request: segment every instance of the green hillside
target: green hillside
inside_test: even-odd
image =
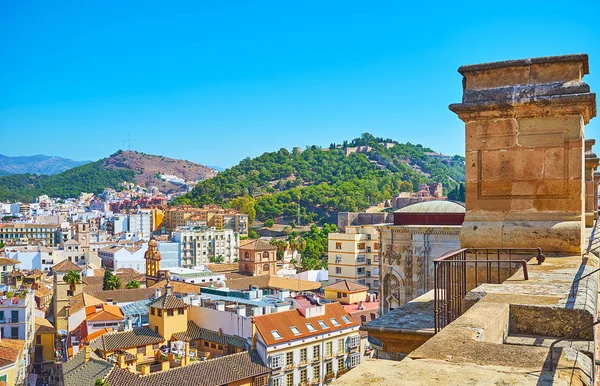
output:
[[[237,165],[208,180],[200,182],[191,192],[176,199],[175,204],[203,205],[212,203],[238,206],[242,200],[231,199],[248,195],[244,201],[247,205],[251,201],[256,211],[256,217],[260,220],[274,219],[280,216],[296,216],[299,202],[302,222],[333,220],[338,211],[363,211],[370,205],[390,198],[402,191],[415,191],[420,183],[441,182],[448,193],[464,180],[464,158],[456,155],[446,162],[424,154],[433,151],[420,145],[402,144],[388,139],[376,138],[366,132],[361,137],[340,145],[332,144],[328,150],[313,146],[301,151],[297,149],[291,152],[285,149],[264,154],[252,159],[246,158]],[[353,153],[347,156],[344,147],[370,146],[371,150],[365,153]],[[386,147],[381,143],[393,143],[394,147]]]
[[[105,187],[116,188],[121,182],[132,180],[135,174],[133,170],[119,169],[108,169],[103,166],[105,159],[79,166],[54,175],[16,174],[0,177],[0,200],[20,201],[25,202],[33,202],[38,195],[46,194],[52,197],[70,198],[79,196],[80,192],[101,193]]]

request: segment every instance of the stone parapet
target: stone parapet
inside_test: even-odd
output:
[[[584,150],[583,127],[596,113],[595,95],[581,78],[589,72],[587,55],[567,55],[464,66],[458,70],[463,76],[463,102],[449,106],[465,123],[466,143],[466,214],[461,235],[462,248],[481,247],[539,247],[548,252],[579,253],[582,247],[586,190],[584,175]],[[593,210],[589,210],[590,215],[593,220]]]

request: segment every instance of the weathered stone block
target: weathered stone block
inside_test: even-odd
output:
[[[530,65],[529,79],[529,83],[547,83],[561,81],[567,82],[570,81],[581,81],[583,74],[582,62],[566,62],[568,63],[534,64]]]
[[[491,69],[472,72],[465,76],[466,78],[465,89],[487,89],[511,85],[527,84],[529,80],[529,68],[524,66],[512,66],[499,69]]]

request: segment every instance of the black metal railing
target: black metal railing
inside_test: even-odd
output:
[[[539,265],[545,260],[541,248],[468,248],[454,251],[434,260],[434,316],[436,333],[461,315],[463,311],[463,301],[467,293],[481,284],[487,283],[492,284],[500,284],[514,274],[517,270],[516,265],[520,265],[523,271],[524,280],[528,280],[527,262],[531,257],[535,256]]]
[[[585,326],[578,329],[574,330],[570,333],[554,341],[549,347],[549,352],[550,370],[554,371],[557,366],[558,368],[558,361],[560,361],[560,356],[555,367],[554,360],[554,356],[553,354],[556,344],[562,341],[576,336],[587,329],[591,328],[599,324],[600,324],[600,320],[597,320],[591,323],[590,323]],[[596,371],[592,371],[590,375],[592,379],[592,384],[596,385]],[[596,358],[595,353],[594,353],[593,357]],[[597,368],[593,365],[593,369]]]
[[[570,297],[574,297],[575,293],[575,292],[577,288],[576,284],[583,279],[588,277],[595,273],[599,272],[600,270],[600,268],[598,268],[589,273],[578,278],[573,281],[572,286],[570,293]]]

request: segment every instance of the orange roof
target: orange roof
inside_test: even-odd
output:
[[[325,311],[323,315],[309,318],[304,317],[299,310],[294,310],[286,311],[253,317],[256,326],[258,331],[267,345],[275,345],[280,343],[304,338],[316,335],[358,326],[360,325],[344,309],[341,304],[336,302],[324,305]],[[301,334],[295,335],[291,330],[290,326],[295,326]],[[277,330],[281,338],[277,340],[270,331]],[[313,327],[315,331],[310,332],[306,325],[309,322]],[[349,319],[349,324],[342,319],[342,315]],[[335,326],[331,320],[333,317],[339,325]],[[321,327],[319,320],[325,324],[326,328]]]
[[[86,307],[86,320],[95,322],[100,321],[119,320],[124,318],[123,314],[119,306],[105,304],[90,306]]]

